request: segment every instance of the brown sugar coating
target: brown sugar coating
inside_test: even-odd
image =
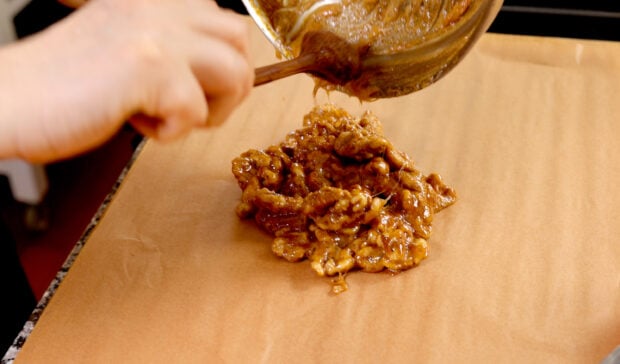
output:
[[[235,211],[240,218],[254,218],[258,226],[273,236],[272,249],[274,254],[292,262],[309,259],[312,268],[321,276],[336,276],[334,292],[346,291],[346,284],[342,277],[351,270],[378,272],[385,270],[397,272],[412,268],[427,257],[433,215],[456,201],[456,192],[445,185],[437,174],[423,175],[405,153],[396,150],[383,134],[380,122],[371,112],[366,112],[358,119],[332,104],[315,108],[303,118],[303,127],[288,134],[283,142],[263,150],[248,150],[232,161],[232,171],[242,191],[241,199]]]
[[[388,54],[408,49],[456,23],[469,8],[473,0],[252,0],[262,10],[276,32],[281,37],[284,44],[294,55],[298,55],[299,45],[304,33],[315,30],[328,30],[356,45],[368,45],[372,54]]]

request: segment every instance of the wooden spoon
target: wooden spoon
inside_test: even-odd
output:
[[[367,51],[369,47],[358,47],[348,42],[334,33],[323,30],[317,31],[310,31],[303,36],[299,57],[270,65],[257,68],[255,72],[255,78],[254,87],[259,85],[300,73],[308,73],[337,85],[343,85],[361,75],[361,59]]]

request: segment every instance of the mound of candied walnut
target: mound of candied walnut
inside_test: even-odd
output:
[[[446,186],[437,174],[421,175],[407,155],[397,150],[384,136],[380,122],[369,110],[359,118],[353,117],[344,110],[329,104],[315,108],[304,117],[303,128],[289,133],[283,142],[263,150],[248,150],[232,161],[232,171],[242,191],[241,200],[235,211],[240,218],[254,218],[258,226],[274,236],[272,250],[274,254],[292,262],[309,259],[312,267],[320,276],[334,276],[332,291],[338,293],[348,289],[343,277],[349,270],[358,269],[368,272],[390,271],[397,272],[414,267],[427,257],[433,214],[456,202],[455,191]]]

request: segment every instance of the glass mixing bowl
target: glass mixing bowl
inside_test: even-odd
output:
[[[362,71],[360,77],[340,86],[330,84],[324,81],[318,80],[318,86],[328,89],[336,89],[351,95],[367,100],[400,96],[420,90],[434,83],[444,76],[460,62],[480,36],[485,32],[501,4],[501,0],[471,0],[466,10],[454,21],[441,27],[429,26],[425,33],[410,45],[400,49],[370,53],[362,59]],[[261,8],[258,0],[242,0],[248,12],[263,33],[281,56],[287,59],[293,59],[296,55],[286,35],[280,34],[274,29],[271,19],[267,16],[268,12]],[[454,0],[438,0],[441,14],[445,14],[451,10],[447,7],[454,5]]]

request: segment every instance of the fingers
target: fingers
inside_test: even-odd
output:
[[[159,76],[152,75],[153,87],[147,88],[151,91],[144,94],[140,103],[143,107],[141,112],[130,117],[129,121],[134,128],[145,135],[159,140],[166,141],[175,139],[186,133],[193,128],[206,125],[208,117],[208,106],[202,88],[188,67],[172,63],[162,63],[162,67],[157,71]]]
[[[173,105],[182,101],[186,102],[186,107],[190,107],[189,102],[194,102],[201,108],[199,112],[193,115],[185,115],[189,118],[184,124],[181,116],[171,120],[165,119],[165,124],[154,129],[148,127],[154,122],[134,121],[137,125],[148,130],[146,132],[160,139],[164,138],[168,139],[181,135],[189,130],[181,125],[206,126],[212,126],[219,125],[225,121],[249,93],[252,88],[254,75],[249,52],[249,31],[247,23],[242,16],[227,11],[223,11],[218,8],[211,10],[216,14],[195,23],[201,25],[198,33],[186,39],[180,46],[177,42],[174,49],[175,56],[184,54],[186,58],[193,80],[202,91],[200,105],[195,89],[192,97],[183,97],[171,96],[172,91],[180,94],[181,90],[174,91],[174,87],[167,86],[168,91],[165,96],[161,96],[159,101],[170,105],[159,110],[160,112],[173,111]],[[187,76],[184,82],[191,82]],[[176,82],[183,82],[179,77]],[[138,116],[137,120],[144,119]],[[202,119],[198,119],[202,114]]]
[[[194,20],[197,32],[195,40],[187,43],[183,52],[190,55],[190,66],[205,94],[209,107],[208,126],[219,125],[227,119],[235,108],[249,93],[252,88],[254,75],[249,48],[249,24],[244,17],[229,10],[218,8],[214,2],[205,2],[212,6],[207,10],[211,16],[198,18]]]
[[[249,26],[244,17],[227,9],[221,9],[217,9],[218,15],[207,20],[201,19],[197,22],[200,26],[199,31],[208,36],[215,36],[232,46],[241,54],[248,58],[250,57],[249,44]]]
[[[188,65],[168,59],[150,63],[158,63],[152,70],[146,70],[142,78],[153,86],[142,89],[148,91],[143,95],[139,104],[143,105],[140,112],[130,117],[129,121],[138,131],[147,136],[164,141],[175,139],[196,127],[219,125],[225,121],[251,90],[253,82],[253,72],[246,59],[224,42],[210,39],[201,43],[204,54],[196,57],[193,65]]]
[[[254,73],[250,64],[250,60],[227,43],[220,40],[211,38],[202,42],[198,52],[203,54],[196,56],[191,68],[205,95],[206,100],[209,106],[208,125],[219,125],[228,118],[236,106],[242,102],[252,89]]]

